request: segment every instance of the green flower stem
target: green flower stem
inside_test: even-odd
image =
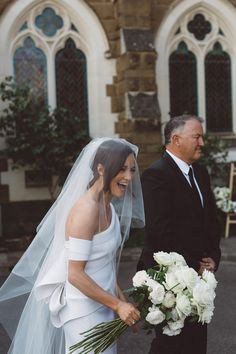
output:
[[[95,341],[93,340],[97,340],[102,337],[103,337],[104,333],[105,332],[100,333],[100,332],[96,333],[93,333],[89,336],[88,336],[82,340],[82,341],[77,344],[76,344],[69,348],[71,349],[75,349],[85,346],[85,345],[91,343],[89,342],[93,343]]]
[[[116,326],[115,326],[111,332],[108,332],[106,336],[104,337],[102,343],[101,341],[101,345],[97,346],[97,349],[95,353],[97,354],[102,352],[113,343],[115,342],[115,341],[123,332],[128,326],[122,321],[120,319],[120,323]]]
[[[126,325],[121,319],[120,322],[117,327],[114,327],[113,331],[109,333],[109,331],[103,341],[99,347],[97,347],[97,351],[95,351],[95,354],[98,354],[102,352],[107,348],[113,343],[114,343],[119,336],[127,329],[128,325]]]
[[[128,326],[119,318],[108,322],[104,322],[80,334],[85,334],[85,338],[80,342],[74,345],[69,348],[71,354],[76,350],[80,348],[84,348],[81,354],[88,354],[92,349],[95,354],[98,354],[102,352],[107,348],[126,330]]]
[[[172,291],[172,289],[173,289],[179,285],[181,283],[178,283],[175,285],[170,289],[167,291]]]

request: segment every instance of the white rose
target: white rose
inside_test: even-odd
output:
[[[212,306],[209,306],[203,309],[199,314],[199,322],[203,323],[202,324],[206,323],[209,324],[212,318],[214,309],[214,308],[213,304]]]
[[[164,287],[160,284],[157,283],[156,285],[150,293],[149,296],[149,298],[153,304],[158,304],[162,303],[163,300],[165,295],[165,291]]]
[[[175,336],[181,333],[181,329],[179,329],[175,331],[170,329],[171,328],[167,325],[168,326],[163,327],[163,334],[167,335],[168,336]]]
[[[183,288],[187,288],[186,287],[191,291],[196,284],[199,279],[199,277],[197,273],[194,269],[187,266],[181,266],[183,267],[179,267],[179,269],[175,271],[175,274],[178,281],[181,284]]]
[[[171,271],[172,272],[167,272],[165,275],[165,282],[164,284],[166,289],[168,290],[172,290],[175,294],[182,291],[183,290],[183,286],[179,283],[177,277],[176,278],[175,272]]]
[[[170,255],[170,254],[166,252],[160,251],[161,252],[154,253],[153,258],[154,256],[154,260],[160,265],[167,266],[169,266],[173,264],[173,259]]]
[[[176,265],[181,266],[181,265],[184,266],[186,265],[186,262],[183,256],[175,252],[170,252],[170,256],[171,256],[173,260]]]
[[[217,285],[217,281],[213,273],[207,270],[204,270],[203,274],[202,275],[202,279],[204,279],[210,287],[211,287],[214,291]]]
[[[156,325],[164,321],[165,317],[165,315],[160,311],[158,307],[150,307],[149,310],[149,312],[146,317],[146,321],[150,323],[151,324]]]
[[[230,189],[227,187],[216,187],[214,190],[214,194],[217,200],[218,199],[226,199],[230,197]]]
[[[149,279],[149,277],[145,270],[141,270],[143,271],[138,271],[134,276],[132,280],[133,282],[133,286],[135,287],[139,287],[145,285],[147,280]]]
[[[171,311],[171,317],[173,321],[178,321],[176,320],[180,319],[180,317],[176,309],[174,307]]]
[[[191,311],[191,305],[189,300],[187,296],[183,294],[179,293],[176,298],[176,309],[180,317],[181,317],[183,313],[186,316],[190,315]]]
[[[158,281],[156,281],[150,278],[148,278],[146,282],[146,286],[148,286],[148,290],[151,291],[158,285],[156,284],[160,284],[156,282]]]
[[[170,329],[174,331],[178,330],[184,327],[184,319],[180,319],[177,321],[168,321],[167,323]]]
[[[193,289],[193,294],[192,292],[193,297],[193,301],[200,305],[201,306],[212,305],[213,301],[215,297],[215,293],[213,289],[203,280],[201,279],[195,286]]]
[[[174,306],[175,302],[175,295],[171,292],[166,292],[166,293],[163,300],[162,304],[167,308],[170,308]]]

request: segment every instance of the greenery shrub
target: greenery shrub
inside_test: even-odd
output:
[[[5,107],[0,114],[0,136],[5,137],[6,145],[5,149],[1,151],[1,154],[12,160],[13,168],[24,167],[33,170],[37,173],[45,180],[52,199],[55,197],[55,192],[58,186],[65,178],[65,171],[67,172],[82,149],[90,139],[87,132],[87,122],[82,117],[74,116],[68,109],[60,108],[52,110],[48,107],[38,104],[29,88],[20,86],[15,83],[12,77],[8,77],[0,83],[0,96],[2,101],[5,102]]]

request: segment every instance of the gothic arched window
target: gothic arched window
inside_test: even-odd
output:
[[[193,113],[197,114],[198,110],[197,101],[197,77],[196,58],[194,54],[190,51],[188,49],[187,45],[183,42],[181,42],[176,50],[170,55],[169,60],[170,94],[170,115],[175,116],[180,115],[184,113]]]
[[[70,108],[74,115],[78,115],[82,119],[88,119],[87,94],[87,77],[86,58],[84,54],[81,50],[76,48],[74,41],[72,39],[68,39],[65,44],[65,47],[59,51],[56,55],[56,76],[57,98],[57,106],[61,107]]]
[[[42,50],[36,47],[35,43],[32,38],[28,37],[24,41],[23,46],[19,47],[15,52],[13,61],[14,63],[14,73],[16,81],[22,86],[28,86],[31,90],[35,98],[39,103],[44,105],[48,103],[48,99],[47,76],[47,66],[46,57]]]
[[[215,0],[215,9],[200,1],[189,0],[189,2],[181,2],[171,11],[171,15],[166,17],[159,28],[156,43],[156,49],[158,54],[157,65],[157,72],[158,92],[163,123],[169,120],[170,116],[178,115],[184,113],[197,114],[204,119],[205,130],[211,133],[227,133],[231,135],[236,133],[236,105],[232,98],[232,94],[235,90],[235,83],[233,79],[235,64],[235,50],[233,44],[235,40],[235,35],[233,15],[229,18],[230,26],[226,23],[230,12],[226,3],[220,0]],[[221,2],[222,8],[218,10]]]
[[[208,53],[205,59],[205,70],[206,92],[206,106],[207,130],[210,132],[228,132],[232,130],[232,104],[231,99],[232,95],[231,88],[231,62],[230,58],[228,54],[222,50],[222,46],[217,42],[214,46],[212,51]]]
[[[38,103],[47,105],[53,108],[57,107],[66,108],[71,112],[70,116],[77,115],[86,122],[84,127],[88,132],[88,108],[87,75],[87,60],[83,51],[80,47],[81,42],[78,29],[66,14],[58,9],[48,6],[43,9],[40,6],[33,9],[26,20],[21,24],[18,34],[18,40],[16,39],[14,55],[14,72],[16,81],[21,85],[30,87],[32,94]]]

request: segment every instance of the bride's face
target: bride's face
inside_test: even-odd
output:
[[[124,163],[124,164],[121,169],[115,177],[111,180],[110,187],[110,192],[113,197],[121,198],[124,195],[128,185],[133,178],[134,175],[136,170],[136,163],[134,155],[131,153],[127,158]]]

